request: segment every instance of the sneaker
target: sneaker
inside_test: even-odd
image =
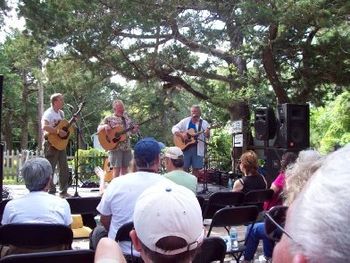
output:
[[[58,195],[62,198],[68,198],[73,196],[66,192],[62,192]]]

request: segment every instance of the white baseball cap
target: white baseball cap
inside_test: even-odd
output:
[[[145,190],[139,197],[136,203],[133,217],[134,227],[137,235],[141,242],[152,251],[165,255],[174,255],[195,249],[200,245],[204,237],[204,231],[202,213],[201,208],[196,197],[193,192],[183,186],[171,183],[166,183],[162,182]],[[162,238],[171,236],[183,238],[186,241],[187,245],[181,248],[173,250],[165,250],[156,246],[156,243]]]
[[[183,158],[183,154],[182,150],[178,147],[174,146],[175,147],[166,147],[164,152],[164,156],[169,158],[172,159],[178,159]]]

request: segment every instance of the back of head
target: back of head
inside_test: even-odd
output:
[[[282,171],[285,171],[287,167],[296,161],[297,157],[297,155],[293,152],[287,152],[283,154],[281,160],[281,166],[280,170]]]
[[[183,167],[184,163],[184,156],[182,151],[179,147],[173,146],[175,147],[166,147],[164,151],[164,157],[169,158],[174,166],[175,167],[179,168]]]
[[[158,162],[159,165],[159,156],[161,151],[159,143],[154,138],[150,137],[147,137],[142,139],[137,142],[134,148],[134,157],[137,169],[139,170],[142,169],[149,169]]]
[[[144,191],[137,201],[135,207],[133,220],[136,233],[143,246],[143,249],[148,257],[154,262],[176,262],[187,261],[191,260],[204,237],[203,219],[201,209],[197,199],[193,192],[182,186],[168,182],[166,183],[162,182]]]
[[[247,174],[251,174],[250,173],[254,175],[257,174],[258,164],[258,160],[257,156],[255,152],[251,150],[249,150],[242,154],[240,158],[240,161],[245,169]]]
[[[292,252],[298,252],[303,254],[307,258],[309,262],[347,262],[350,257],[350,231],[349,227],[350,221],[349,213],[350,209],[350,143],[347,146],[327,156],[319,169],[314,174],[303,191],[297,198],[291,207],[287,228],[295,242],[291,242]]]
[[[21,170],[21,174],[24,180],[27,189],[32,192],[33,191],[43,191],[50,180],[52,175],[52,168],[50,163],[47,159],[39,157],[28,160],[25,163]]]
[[[299,152],[299,154],[295,162],[288,167],[286,171],[286,182],[284,192],[286,198],[285,203],[288,207],[292,203],[316,170],[320,167],[323,158],[320,153],[314,150],[304,150]]]

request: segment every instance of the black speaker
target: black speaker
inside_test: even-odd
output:
[[[254,121],[255,135],[256,139],[261,140],[268,140],[274,138],[276,133],[276,119],[275,114],[272,108],[264,107],[260,107],[262,108],[257,108],[255,111],[255,123]]]
[[[300,104],[291,104],[287,103],[285,104],[278,105],[277,109],[278,115],[279,125],[278,135],[275,144],[275,146],[283,148],[292,149],[304,149],[309,147],[310,143],[309,136],[310,138],[309,123],[309,104],[298,105]]]

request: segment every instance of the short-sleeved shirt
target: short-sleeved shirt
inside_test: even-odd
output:
[[[54,107],[50,107],[43,113],[42,120],[42,124],[44,120],[48,122],[50,126],[56,126],[60,120],[64,119],[64,112],[61,110],[60,109],[57,113],[53,108]]]
[[[177,184],[181,185],[189,189],[195,193],[196,193],[197,183],[197,177],[196,177],[193,175],[182,170],[174,170],[170,172],[164,174],[164,177],[172,181]]]
[[[70,207],[67,201],[57,196],[51,195],[46,192],[42,191],[34,191],[36,192],[31,192],[24,196],[17,199],[14,199],[8,202],[5,207],[1,224],[20,223],[42,223],[57,224],[70,225],[72,222],[71,212]]]
[[[101,124],[109,124],[112,129],[118,126],[122,127],[122,130],[124,130],[128,128],[132,125],[132,122],[126,112],[124,112],[123,117],[113,115],[105,117],[102,121]],[[129,137],[130,133],[128,131],[126,140],[122,141],[119,142],[116,148],[112,150],[123,150],[121,151],[131,150],[131,146]]]
[[[143,191],[149,187],[159,182],[164,181],[169,182],[169,180],[158,174],[147,172],[140,171],[128,174],[115,178],[111,181],[102,197],[97,209],[102,215],[111,216],[111,220],[108,237],[114,240],[118,229],[124,224],[133,220],[133,214],[136,201]],[[120,246],[124,254],[131,254],[131,242],[120,242]],[[135,251],[132,252],[137,256],[140,255]]]
[[[274,193],[273,198],[272,196],[271,200],[264,202],[264,210],[269,210],[271,207],[282,204],[282,200],[280,196],[280,195],[283,190],[285,183],[285,173],[282,171],[281,171],[272,184],[274,184],[278,189],[278,191]]]

